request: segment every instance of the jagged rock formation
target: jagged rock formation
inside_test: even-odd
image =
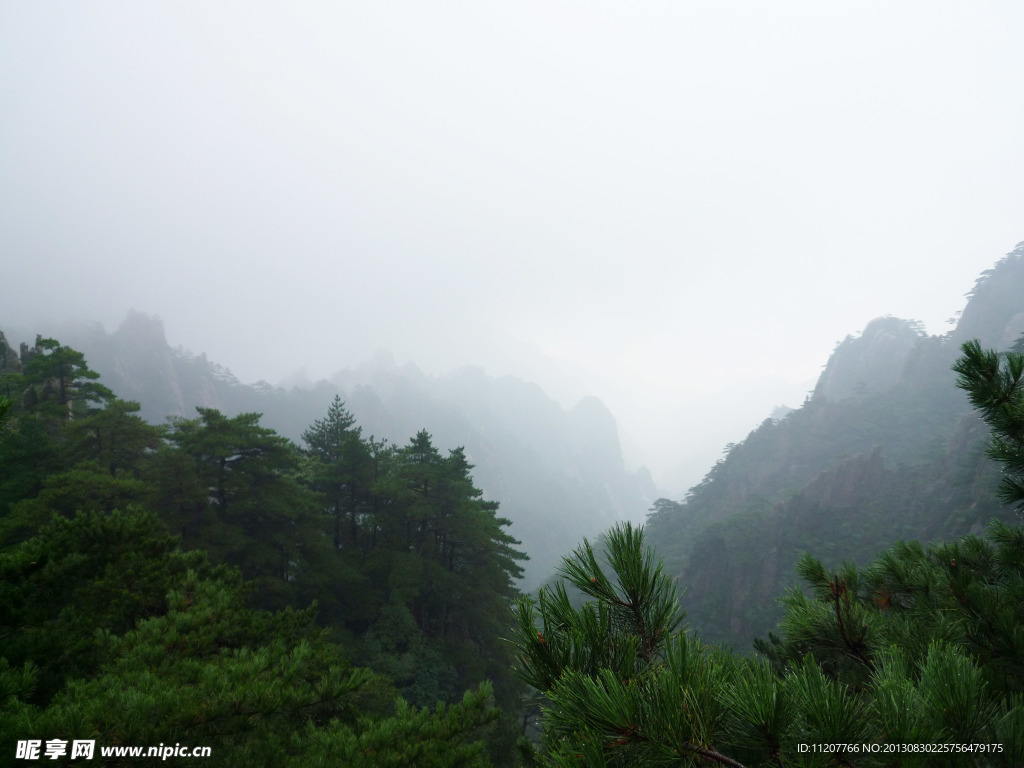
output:
[[[3,332],[0,330],[0,372],[18,370],[20,367],[19,355],[11,346]]]

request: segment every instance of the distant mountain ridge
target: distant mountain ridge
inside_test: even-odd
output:
[[[742,648],[772,628],[780,615],[775,599],[797,581],[793,567],[800,552],[808,551],[835,566],[844,558],[864,564],[897,539],[939,540],[977,532],[993,517],[1020,522],[1015,512],[999,505],[994,494],[1000,472],[984,454],[988,432],[956,385],[952,366],[963,342],[977,337],[985,348],[1008,349],[1024,335],[1024,242],[979,278],[954,330],[943,336],[925,336],[919,323],[888,317],[872,320],[858,337],[849,336],[837,346],[807,403],[779,419],[767,419],[722,459],[682,502],[659,500],[648,524],[649,535],[687,592],[684,602],[691,622],[706,638],[727,640]]]
[[[588,397],[566,410],[534,384],[512,377],[491,378],[480,368],[464,368],[440,377],[427,375],[411,364],[399,367],[386,352],[357,368],[338,372],[331,380],[288,389],[264,383],[242,384],[226,369],[202,356],[168,346],[161,320],[134,311],[110,334],[98,326],[78,326],[60,330],[58,340],[83,352],[90,365],[119,397],[140,401],[144,419],[162,424],[168,416],[193,417],[197,406],[215,408],[231,416],[243,412],[263,413],[262,424],[301,444],[301,433],[324,415],[335,394],[340,394],[365,434],[403,444],[421,428],[430,432],[440,450],[463,446],[475,468],[472,476],[487,498],[501,502],[499,514],[512,520],[511,534],[519,538],[531,559],[526,564],[525,588],[550,574],[561,558],[585,536],[592,537],[619,520],[641,521],[658,493],[647,471],[625,471],[615,419],[599,399]]]

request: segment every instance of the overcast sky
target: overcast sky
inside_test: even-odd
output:
[[[435,373],[465,363],[541,379],[545,360],[574,373],[581,387],[604,397],[636,441],[656,447],[662,411],[726,389],[791,387],[796,406],[838,340],[884,313],[921,320],[931,333],[942,333],[976,277],[1024,238],[1024,3],[1016,2],[424,2],[0,2],[0,256],[4,277],[0,325],[76,315],[115,329],[130,307],[162,317],[171,343],[210,355],[246,381],[275,380],[303,366],[314,379],[359,362],[381,346]]]

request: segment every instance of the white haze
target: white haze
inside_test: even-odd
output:
[[[674,491],[699,478],[673,469],[696,455],[713,457],[784,402],[797,407],[837,341],[884,313],[913,318],[940,334],[978,274],[1024,238],[1024,112],[1020,51],[1024,6],[1019,3],[516,2],[508,3],[30,2],[0,1],[0,328],[78,316],[115,328],[131,307],[163,318],[170,340],[227,365],[243,380],[277,380],[300,368],[316,379],[386,348],[434,373],[467,363],[536,380],[567,402],[588,391],[606,400],[640,458]]]

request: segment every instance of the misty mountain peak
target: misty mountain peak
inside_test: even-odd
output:
[[[813,399],[835,401],[888,390],[899,380],[910,353],[924,335],[918,323],[894,317],[889,316],[876,318],[869,323],[859,337],[848,336],[834,351],[814,390]]]
[[[974,287],[968,294],[969,300],[963,311],[953,336],[957,345],[972,339],[978,339],[983,346],[1006,350],[1024,333],[1024,308],[1020,299],[1024,294],[1024,241],[979,277]]]
[[[614,418],[604,403],[597,397],[588,395],[580,399],[578,403],[572,408],[572,413],[578,418],[593,423],[602,423],[606,425],[614,426]]]
[[[149,315],[131,308],[113,335],[116,344],[130,346],[139,349],[162,350],[168,346],[163,322],[158,316]]]

